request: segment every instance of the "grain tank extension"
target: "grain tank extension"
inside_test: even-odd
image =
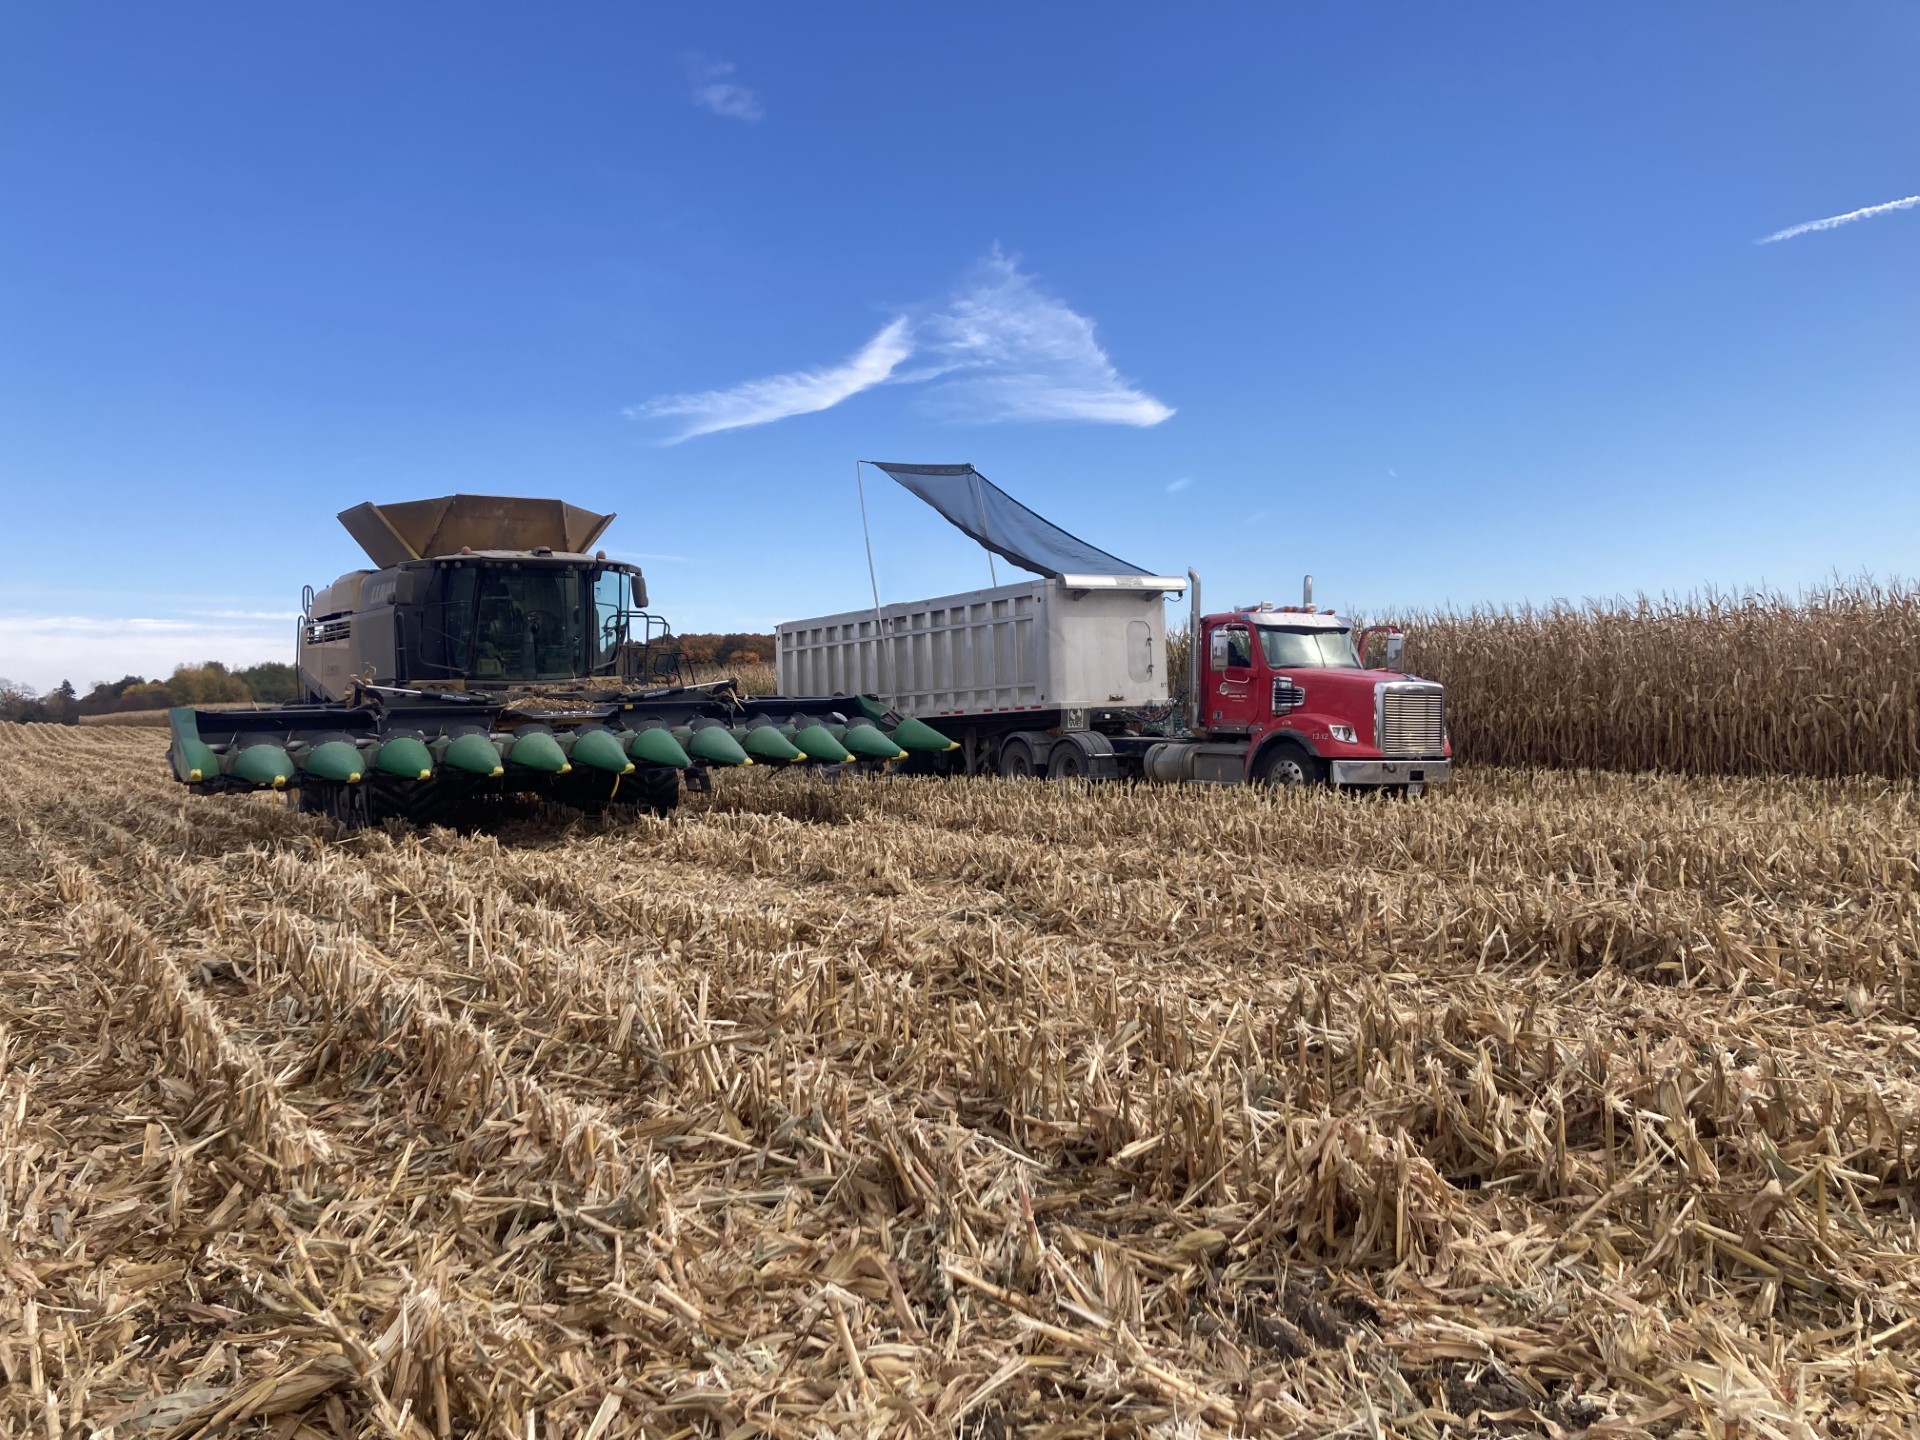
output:
[[[423,822],[465,815],[510,795],[530,795],[596,811],[610,804],[635,804],[663,813],[677,805],[682,783],[706,789],[709,768],[753,764],[882,767],[913,752],[939,753],[952,745],[946,737],[864,695],[747,697],[730,680],[696,686],[680,683],[677,644],[664,620],[650,612],[643,572],[590,549],[615,518],[549,499],[459,495],[390,505],[362,504],[338,517],[374,563],[304,597],[295,658],[304,703],[249,711],[172,711],[170,761],[176,779],[201,792],[287,790],[300,806],[357,826],[395,815]]]

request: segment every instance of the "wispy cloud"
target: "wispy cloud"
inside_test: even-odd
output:
[[[936,409],[951,418],[981,423],[1027,420],[1075,420],[1139,426],[1156,425],[1173,415],[1173,409],[1123,380],[1097,339],[1092,321],[1047,293],[996,247],[981,263],[967,286],[920,327],[928,348],[955,376],[936,386],[931,397]]]
[[[715,60],[697,53],[691,53],[681,57],[691,89],[690,94],[695,104],[719,116],[750,122],[760,120],[765,112],[759,97],[753,90],[727,78],[735,73],[736,66],[730,62]]]
[[[628,409],[629,417],[645,419],[679,418],[687,422],[672,439],[677,441],[719,431],[752,426],[827,409],[888,379],[914,349],[905,317],[891,321],[855,355],[841,365],[825,369],[793,372],[750,381],[730,389],[664,396]]]
[[[1191,476],[1182,476],[1174,480],[1164,487],[1167,494],[1177,494],[1189,488],[1194,483]]]
[[[1893,201],[1866,207],[1839,215],[1791,226],[1760,238],[1754,244],[1770,244],[1808,233],[1835,229],[1864,219],[1920,206],[1920,195],[1914,195]]]
[[[968,423],[1056,420],[1150,426],[1168,419],[1175,411],[1123,378],[1096,337],[1092,321],[1049,294],[996,247],[948,300],[892,321],[857,354],[840,366],[756,379],[728,389],[663,396],[628,409],[633,419],[687,419],[672,441],[823,410],[881,383],[927,385],[925,405],[941,418]]]

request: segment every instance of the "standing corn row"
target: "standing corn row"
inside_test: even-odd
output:
[[[1771,592],[1690,596],[1403,616],[1409,669],[1445,684],[1455,752],[1471,763],[1712,774],[1913,777],[1920,770],[1920,588],[1863,581],[1840,584],[1793,599]]]

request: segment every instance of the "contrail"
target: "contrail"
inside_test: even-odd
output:
[[[1831,229],[1882,214],[1920,206],[1920,194],[1897,200],[1867,207],[1843,214],[1792,226],[1765,236],[1753,243],[1759,244],[1774,243],[1806,233]]]

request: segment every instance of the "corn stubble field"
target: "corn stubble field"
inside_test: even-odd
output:
[[[1480,770],[1412,804],[1305,795],[729,774],[673,822],[535,817],[493,835],[392,831],[344,837],[267,799],[200,800],[169,784],[154,732],[0,727],[0,1431],[12,1435],[972,1435],[1911,1434],[1920,1366],[1920,1040],[1920,888],[1914,790],[1881,782],[1686,780]]]

